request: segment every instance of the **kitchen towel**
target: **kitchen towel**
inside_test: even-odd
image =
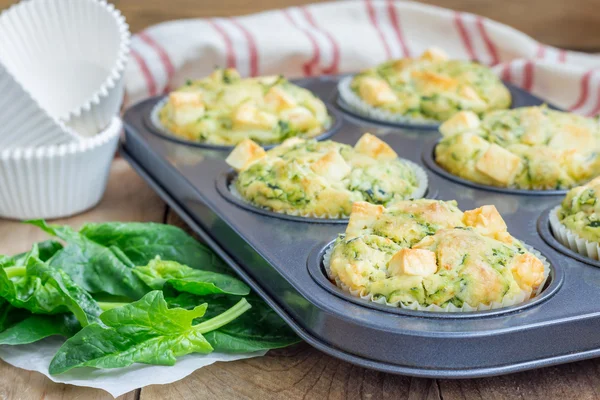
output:
[[[133,37],[131,57],[126,77],[128,105],[148,97],[165,93],[183,84],[186,80],[206,76],[217,66],[237,68],[243,76],[283,74],[289,78],[355,72],[389,59],[416,56],[429,47],[435,46],[443,49],[453,58],[472,60],[489,66],[505,80],[530,91],[558,107],[588,116],[600,114],[600,56],[568,51],[545,45],[510,27],[476,15],[407,1],[381,0],[349,0],[276,10],[240,17],[179,20],[152,26]]]

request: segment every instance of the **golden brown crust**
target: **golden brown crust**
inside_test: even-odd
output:
[[[351,215],[346,230],[346,234],[351,235],[357,233],[363,229],[371,226],[385,210],[384,206],[380,205],[376,205],[366,202],[356,202],[353,203]]]
[[[399,156],[395,152],[389,145],[370,133],[365,133],[359,140],[354,147],[357,152],[364,154],[379,160],[395,159]]]
[[[417,276],[428,276],[437,272],[438,266],[435,252],[425,249],[414,249],[404,248],[393,255],[388,264],[388,270],[391,276],[400,276],[404,275]]]
[[[439,129],[440,133],[444,136],[452,136],[459,133],[468,131],[472,131],[478,128],[481,122],[478,116],[474,112],[470,111],[461,111],[446,121],[441,125]]]
[[[225,162],[237,171],[241,171],[247,168],[254,162],[266,156],[266,153],[264,149],[253,141],[249,139],[245,139],[237,145],[227,158]]]
[[[498,182],[506,186],[510,186],[514,181],[515,177],[522,167],[522,163],[521,158],[507,150],[495,144],[491,144],[490,146],[484,154],[477,162],[475,166],[478,171],[488,176]]]

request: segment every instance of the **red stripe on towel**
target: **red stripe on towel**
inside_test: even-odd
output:
[[[308,39],[310,43],[312,48],[313,54],[310,60],[303,64],[302,68],[305,76],[312,76],[313,74],[314,68],[318,66],[320,59],[320,50],[317,41],[309,30],[300,27],[292,17],[288,9],[283,9],[282,11],[290,23],[299,30],[305,34]]]
[[[254,37],[247,28],[242,25],[237,19],[232,18],[231,21],[234,25],[240,29],[245,38],[247,42],[249,52],[250,62],[250,76],[259,76],[258,53],[256,42]]]
[[[317,30],[321,32],[326,36],[332,47],[332,62],[330,66],[324,69],[322,69],[322,73],[327,74],[335,74],[338,72],[340,59],[340,49],[338,44],[329,32],[319,28],[309,10],[306,6],[301,7],[301,8],[307,21]]]
[[[376,16],[375,9],[373,5],[372,0],[366,0],[365,2],[370,21],[374,28],[376,30],[380,40],[383,44],[386,55],[386,59],[391,59],[392,55],[390,47],[380,27]]]
[[[502,68],[501,77],[504,81],[511,82],[512,82],[511,66],[511,62],[506,62]]]
[[[567,51],[562,49],[560,49],[558,59],[560,63],[565,63],[567,60]]]
[[[157,54],[165,70],[167,78],[167,83],[164,91],[168,93],[171,80],[175,73],[175,69],[167,53],[164,48],[157,43],[147,32],[143,31],[138,34],[139,38],[151,47],[152,47]]]
[[[402,49],[403,57],[410,57],[410,50],[404,37],[400,24],[398,16],[397,11],[392,0],[388,0],[388,13],[389,13],[393,28],[395,32]]]
[[[533,62],[529,60],[527,60],[523,66],[523,76],[522,87],[527,91],[531,91],[531,90],[533,86],[534,78],[535,66]]]
[[[135,50],[131,48],[131,55],[136,62],[146,82],[146,88],[147,86],[149,96],[155,96],[157,93],[156,84],[154,78],[147,65],[146,62],[139,53]]]
[[[470,36],[468,32],[465,27],[464,23],[462,19],[462,13],[458,12],[454,12],[454,21],[457,29],[462,40],[464,46],[469,56],[470,60],[477,60],[471,40]]]
[[[208,21],[211,25],[219,34],[222,38],[225,44],[226,50],[226,68],[237,68],[237,63],[236,56],[234,50],[232,41],[227,32],[213,19],[209,19]]]
[[[591,75],[594,73],[595,69],[591,69],[586,72],[583,76],[581,80],[580,87],[580,96],[576,104],[569,108],[569,111],[574,111],[583,106],[586,102],[589,96],[590,88],[589,86],[590,84]]]
[[[491,64],[492,66],[498,64],[500,60],[497,49],[495,45],[489,36],[485,27],[485,20],[481,17],[476,17],[476,25],[479,32],[490,55],[492,59]]]
[[[538,47],[537,52],[535,57],[537,58],[544,59],[545,57],[546,50],[546,46],[542,45],[543,44],[538,44]]]

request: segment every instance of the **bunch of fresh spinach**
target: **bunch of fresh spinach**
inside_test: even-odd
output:
[[[118,368],[137,363],[173,365],[177,357],[191,353],[230,352],[248,352],[283,347],[299,341],[293,332],[265,303],[250,291],[214,253],[177,227],[152,223],[111,223],[87,224],[78,232],[67,226],[48,225],[42,220],[29,221],[57,239],[38,243],[29,252],[10,257],[0,255],[0,345],[29,344],[56,334],[68,338],[54,357],[49,368],[51,374],[59,374],[77,367]]]

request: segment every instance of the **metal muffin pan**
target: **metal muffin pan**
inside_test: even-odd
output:
[[[546,256],[554,269],[551,281],[541,298],[501,312],[479,312],[466,315],[413,312],[374,307],[340,296],[313,276],[319,263],[317,253],[346,228],[344,224],[305,223],[251,211],[222,197],[215,183],[229,168],[224,161],[229,152],[184,145],[162,138],[149,130],[144,121],[158,98],[139,103],[128,110],[124,117],[126,133],[121,152],[167,202],[295,329],[302,338],[321,350],[350,362],[378,370],[422,377],[457,378],[496,375],[600,356],[600,312],[600,270],[557,251],[539,236],[536,224],[543,210],[559,203],[563,195],[532,196],[526,193],[511,193],[464,185],[437,173],[429,174],[430,193],[437,192],[440,199],[456,199],[462,211],[486,204],[494,204],[505,218],[509,231]],[[410,128],[395,128],[341,113],[342,125],[331,139],[353,145],[364,132],[376,134],[392,146],[400,157],[420,163],[423,150],[440,136],[437,132]],[[314,92],[331,106],[335,107],[337,77],[323,77],[295,81]],[[517,90],[518,96],[529,101],[522,105],[536,105],[544,101]]]
[[[158,113],[165,104],[169,97],[163,95],[152,98],[155,101],[152,110],[144,115],[144,121],[146,128],[155,134],[165,139],[184,145],[215,150],[232,151],[235,146],[229,145],[219,145],[194,141],[179,137],[158,123]],[[327,139],[336,133],[338,129],[342,126],[342,118],[340,112],[331,106],[326,104],[327,110],[332,120],[330,125],[327,130],[315,137],[318,141]],[[276,144],[262,146],[268,150],[278,145]]]

